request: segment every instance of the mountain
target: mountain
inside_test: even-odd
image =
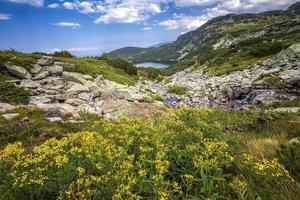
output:
[[[175,41],[170,41],[172,42],[168,42],[160,43],[149,46],[149,48],[158,48],[165,45],[171,44]]]
[[[259,60],[275,54],[294,43],[300,41],[300,4],[299,2],[292,5],[285,10],[276,10],[255,14],[251,13],[239,14],[230,14],[214,18],[195,30],[182,35],[173,43],[163,45],[157,48],[139,48],[133,47],[118,49],[108,54],[113,57],[120,57],[131,62],[156,62],[169,63],[174,64],[165,70],[169,73],[173,73],[195,64],[209,67],[212,72],[217,73],[221,73],[220,71],[232,70],[232,66],[238,69],[243,68],[250,64]]]

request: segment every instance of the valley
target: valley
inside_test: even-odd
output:
[[[0,200],[49,199],[91,200],[122,199],[191,199],[282,200],[300,200],[300,23],[300,2],[285,9],[258,13],[230,14],[211,19],[195,30],[180,35],[176,41],[151,46],[146,48],[126,47],[102,55],[78,58],[67,51],[48,53],[39,52],[25,53],[12,49],[0,51]]]

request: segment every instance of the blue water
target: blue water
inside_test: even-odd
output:
[[[138,67],[143,67],[147,68],[151,67],[156,68],[166,68],[170,65],[162,63],[150,62],[145,62],[143,63],[139,63],[134,65]]]

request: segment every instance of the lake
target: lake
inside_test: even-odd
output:
[[[151,67],[156,68],[166,68],[170,65],[167,64],[155,62],[145,62],[143,63],[139,63],[134,65],[138,67],[143,67],[147,68]]]

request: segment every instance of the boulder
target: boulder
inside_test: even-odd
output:
[[[66,99],[64,103],[65,103],[75,106],[79,106],[85,103],[86,102],[78,98],[69,98],[67,99]]]
[[[41,84],[38,83],[34,81],[28,79],[24,79],[23,81],[22,79],[20,86],[23,87],[31,89],[35,89],[41,87]]]
[[[25,69],[22,67],[17,66],[13,65],[8,65],[7,63],[6,67],[9,73],[11,73],[11,74],[16,76],[22,79],[30,79],[32,77],[30,73]]]
[[[43,71],[39,72],[36,76],[31,79],[35,80],[41,80],[47,78],[49,76],[49,72],[47,71]]]
[[[0,112],[4,113],[11,110],[15,109],[16,107],[10,104],[6,103],[0,103]]]
[[[118,99],[125,99],[129,101],[133,101],[134,100],[134,96],[133,95],[129,89],[115,89],[112,93],[113,96]]]
[[[63,72],[63,68],[60,66],[50,66],[45,69],[49,72],[50,75],[61,75]]]
[[[76,83],[70,87],[71,88],[67,90],[66,93],[73,93],[78,94],[82,92],[89,92],[89,88],[83,85]]]
[[[53,113],[59,113],[60,116],[59,116],[55,114],[49,114],[48,117],[59,117],[63,118],[66,114],[74,113],[75,107],[69,104],[61,103],[54,103],[52,104],[41,104],[35,105],[39,108],[42,109],[47,112],[49,113],[51,111],[56,111]]]
[[[42,69],[42,68],[39,64],[35,64],[34,63],[33,68],[30,69],[30,72],[33,74],[38,74]]]
[[[52,57],[48,56],[43,56],[42,58],[38,60],[37,64],[41,65],[42,66],[49,66],[53,64],[53,62],[54,62]]]
[[[283,112],[296,113],[300,111],[300,107],[283,107],[275,109],[272,111],[279,112]]]
[[[64,71],[62,74],[62,77],[68,80],[68,81],[72,81],[77,83],[84,84],[86,81],[84,77],[85,76],[79,73],[72,72],[68,72]]]
[[[75,65],[70,63],[60,62],[54,62],[55,67],[56,66],[59,66],[63,68],[64,70],[68,70],[76,68],[75,67]]]
[[[7,120],[10,120],[20,115],[19,113],[10,113],[6,114],[4,114],[1,116]]]
[[[95,114],[99,116],[103,115],[102,114],[102,110],[101,112],[97,112],[91,105],[85,104],[81,104],[83,105],[78,106],[75,111],[74,114],[75,112],[74,116],[77,117],[79,117],[81,112],[85,113],[88,113]]]

